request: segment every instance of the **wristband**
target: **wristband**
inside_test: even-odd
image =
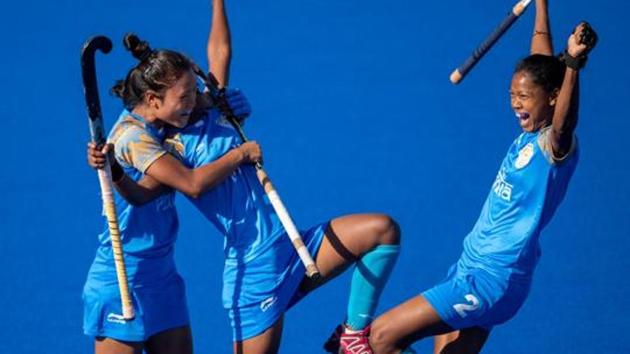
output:
[[[123,170],[121,166],[116,162],[111,163],[111,174],[112,182],[114,183],[118,183],[122,181],[126,175]]]
[[[575,57],[571,56],[566,50],[560,54],[559,57],[560,61],[561,61],[568,67],[573,69],[577,71],[578,70],[582,69],[585,65],[587,61],[587,57],[588,56],[584,55],[577,57]]]

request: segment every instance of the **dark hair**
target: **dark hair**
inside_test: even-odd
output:
[[[155,91],[159,94],[170,87],[185,73],[192,68],[190,60],[182,54],[169,50],[151,50],[146,42],[140,41],[135,37],[126,36],[124,42],[125,46],[139,62],[137,66],[131,69],[124,80],[118,80],[111,90],[112,94],[122,99],[125,107],[130,110],[134,109],[136,105],[142,102],[144,94],[149,90]]]
[[[546,92],[550,93],[561,87],[564,78],[565,66],[557,57],[539,54],[533,54],[519,61],[515,68],[514,73],[525,72],[530,75],[534,83],[542,87]]]

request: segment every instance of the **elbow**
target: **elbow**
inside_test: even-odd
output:
[[[199,192],[193,192],[191,193],[187,193],[187,197],[188,196],[193,199],[198,199],[200,197],[201,193]]]
[[[203,189],[201,185],[197,183],[193,183],[189,185],[184,188],[186,189],[180,191],[189,197],[194,199],[198,199],[203,192]]]
[[[205,191],[204,181],[203,176],[198,173],[194,170],[186,170],[186,173],[180,174],[173,180],[171,182],[170,187],[191,198],[196,199]]]

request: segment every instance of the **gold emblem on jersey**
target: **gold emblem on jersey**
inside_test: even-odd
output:
[[[164,145],[167,151],[174,155],[175,157],[180,159],[183,158],[185,150],[183,143],[181,139],[181,133],[177,133],[172,136],[165,139]]]
[[[520,169],[524,167],[529,163],[532,158],[534,154],[534,145],[531,143],[529,143],[521,149],[515,162],[515,167],[516,169]]]

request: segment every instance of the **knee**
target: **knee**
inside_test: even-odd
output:
[[[396,245],[400,244],[400,240],[401,236],[400,228],[398,224],[393,218],[388,215],[382,214],[376,216],[374,220],[374,226],[377,230],[378,239],[378,243],[381,244]]]
[[[374,353],[392,353],[396,352],[396,348],[394,344],[394,334],[387,324],[377,318],[372,324],[370,332],[369,341],[370,346]]]

